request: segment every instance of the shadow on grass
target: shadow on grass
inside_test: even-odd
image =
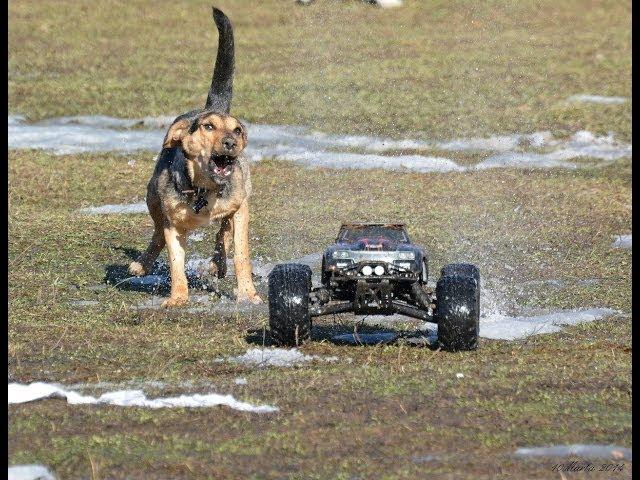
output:
[[[438,349],[437,342],[433,341],[433,337],[422,331],[408,331],[379,326],[362,325],[358,324],[356,330],[353,323],[338,323],[330,325],[313,325],[311,333],[311,341],[316,342],[325,341],[336,345],[355,346],[373,346],[384,343],[397,345],[401,343],[406,345],[427,348],[434,350]],[[274,347],[278,346],[270,334],[270,329],[266,328],[249,330],[245,338],[246,342],[253,345],[267,347]],[[356,341],[348,341],[344,339],[349,335]],[[396,339],[389,341],[392,335]]]
[[[128,264],[124,265],[120,264],[110,264],[105,266],[105,275],[102,281],[107,284],[112,285],[119,290],[142,292],[156,295],[169,296],[171,284],[169,267],[166,264],[156,261],[152,270],[149,274],[140,277],[132,276],[128,271]],[[188,288],[207,291],[218,291],[206,279],[187,271]],[[132,261],[138,258],[141,253],[139,250],[126,247],[118,247],[112,249],[121,251]]]

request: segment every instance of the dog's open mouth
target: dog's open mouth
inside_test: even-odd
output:
[[[209,168],[213,175],[220,177],[229,177],[233,170],[235,163],[236,158],[229,156],[212,156],[209,161]]]

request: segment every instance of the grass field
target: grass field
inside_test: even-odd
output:
[[[405,136],[417,130],[436,137],[542,130],[565,133],[581,128],[604,134],[611,130],[630,139],[631,105],[584,105],[564,102],[570,94],[631,95],[631,2],[621,1],[541,1],[533,8],[529,3],[506,1],[408,1],[402,9],[385,10],[365,7],[356,0],[320,0],[306,9],[280,1],[223,1],[215,4],[227,12],[235,25],[237,52],[234,112],[249,121],[309,125],[328,131],[371,132]],[[34,119],[62,115],[99,113],[125,117],[181,113],[203,103],[210,81],[217,36],[207,3],[194,1],[126,2],[72,2],[13,2],[9,7],[9,109]]]
[[[611,248],[613,235],[631,232],[631,159],[624,159],[603,168],[532,170],[505,169],[458,173],[425,174],[382,171],[312,170],[273,160],[253,164],[252,255],[277,261],[319,251],[334,239],[340,220],[407,220],[413,240],[430,249],[433,273],[446,263],[462,259],[478,263],[487,282],[500,286],[505,296],[524,308],[553,310],[586,306],[611,307],[620,313],[604,320],[514,342],[481,339],[478,351],[454,354],[403,345],[367,347],[336,346],[327,333],[353,330],[353,317],[323,318],[303,353],[338,357],[338,361],[291,368],[255,368],[214,361],[259,346],[267,319],[263,313],[218,315],[138,308],[150,295],[104,285],[110,269],[127,265],[135,251],[144,248],[153,227],[147,215],[85,216],[75,211],[84,206],[142,201],[156,152],[54,156],[41,151],[9,151],[9,373],[16,382],[43,380],[62,384],[161,381],[150,393],[166,395],[211,390],[257,404],[277,405],[279,412],[261,415],[220,407],[200,410],[70,406],[56,399],[9,407],[9,464],[42,463],[61,478],[180,478],[399,479],[403,478],[524,479],[560,478],[549,458],[522,460],[511,455],[517,447],[580,443],[631,445],[631,251]],[[309,125],[322,130],[436,138],[548,130],[563,136],[582,129],[630,140],[632,106],[568,103],[564,99],[578,93],[630,96],[630,2],[603,2],[478,2],[407,1],[401,9],[379,10],[354,1],[319,1],[307,8],[288,2],[220,1],[236,27],[237,63],[233,112],[251,122]],[[179,113],[204,102],[217,38],[206,4],[199,2],[22,2],[9,4],[9,110],[33,120],[60,115],[105,114],[122,117]],[[188,255],[211,256],[215,228],[209,228],[203,241],[189,246]],[[630,478],[631,462],[622,473],[566,473],[566,478]],[[565,279],[565,288],[527,285],[528,280]],[[78,299],[98,302],[84,307],[72,304]],[[225,279],[220,288],[230,290],[234,279]]]

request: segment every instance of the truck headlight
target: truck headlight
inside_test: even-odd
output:
[[[369,276],[373,273],[373,269],[371,266],[367,265],[363,267],[361,271],[363,275],[368,276]]]
[[[383,275],[385,272],[385,270],[383,266],[381,265],[379,265],[374,268],[374,273],[379,276]]]
[[[402,251],[398,252],[398,259],[403,260],[413,260],[414,258],[414,252],[410,251]]]
[[[346,250],[337,250],[333,252],[332,257],[335,259],[349,259],[350,257],[350,252]]]

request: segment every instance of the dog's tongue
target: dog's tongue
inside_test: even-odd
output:
[[[213,169],[214,173],[221,176],[227,176],[231,174],[232,166],[230,165],[226,165],[222,167],[215,165]]]
[[[213,173],[220,176],[228,176],[230,175],[232,171],[233,165],[225,162],[224,161],[223,165],[219,165],[215,160],[212,160],[210,166],[211,168],[212,166]]]

